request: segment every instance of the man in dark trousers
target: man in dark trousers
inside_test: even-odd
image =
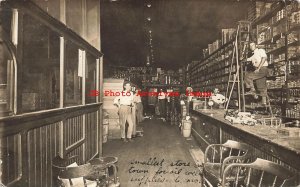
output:
[[[268,64],[267,59],[267,55],[264,49],[261,49],[257,48],[255,43],[253,42],[250,43],[250,48],[253,52],[253,54],[251,57],[247,59],[247,61],[251,61],[255,69],[256,70],[252,71],[245,72],[245,77],[244,81],[246,86],[246,88],[250,89],[250,91],[245,93],[245,95],[255,95],[256,93],[256,91],[254,85],[254,80],[265,78],[268,74],[268,67],[267,69]],[[266,104],[267,89],[266,85],[260,92],[260,94],[262,97],[262,104]]]

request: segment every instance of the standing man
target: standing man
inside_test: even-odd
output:
[[[160,92],[158,94],[158,103],[159,107],[160,115],[163,120],[164,121],[165,121],[166,109],[166,95],[163,89],[160,89]]]
[[[133,140],[131,139],[132,135],[133,128],[132,113],[133,101],[134,95],[132,91],[131,93],[131,84],[128,82],[124,82],[123,87],[124,87],[124,91],[121,92],[119,97],[118,95],[114,100],[114,104],[118,106],[119,110],[119,120],[121,132],[121,139],[125,142],[130,142]],[[128,122],[127,138],[127,140],[125,135],[126,129],[126,121]]]
[[[138,88],[134,98],[134,102],[136,103],[136,111],[137,121],[138,123],[142,122],[144,118],[143,115],[143,106],[140,94],[138,94],[142,91],[140,90],[142,89]]]
[[[253,51],[253,55],[249,58],[248,57],[247,61],[251,61],[253,66],[255,67],[255,71],[253,72],[245,72],[245,77],[244,81],[245,81],[246,88],[250,89],[250,91],[244,94],[256,95],[256,92],[253,81],[259,79],[267,77],[268,73],[268,67],[267,69],[268,64],[267,59],[267,55],[264,49],[261,49],[257,48],[255,43],[251,41],[250,45],[250,49]],[[262,100],[262,104],[266,104],[267,89],[266,85],[261,92]]]

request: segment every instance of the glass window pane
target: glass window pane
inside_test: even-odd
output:
[[[66,0],[66,25],[76,32],[78,35],[82,36],[83,22],[83,13],[82,0],[78,0],[74,1],[75,0]]]
[[[86,84],[86,103],[95,103],[96,101],[96,97],[98,96],[99,92],[100,91],[95,89],[97,89],[96,84],[96,57],[88,53],[86,55],[87,62],[87,66]]]
[[[14,64],[13,59],[10,52],[7,47],[7,46],[4,41],[0,38],[0,117],[2,116],[6,116],[12,114],[12,108],[13,94],[14,76]]]
[[[22,111],[27,112],[55,108],[59,108],[60,72],[59,74],[60,62],[59,36],[44,25],[42,25],[39,21],[28,15],[24,15],[24,36],[23,40],[24,44],[23,49],[22,74],[22,79],[20,79],[22,87],[20,90],[22,91]]]
[[[12,9],[9,7],[4,3],[2,3],[0,7],[0,23],[1,27],[0,29],[1,29],[0,33],[5,32],[6,35],[10,36],[11,34],[11,29],[12,13]]]
[[[13,110],[14,90],[13,91],[14,85],[14,62],[12,56],[12,50],[8,48],[9,44],[6,42],[10,41],[11,35],[11,26],[12,10],[3,3],[0,7],[0,117],[5,116],[11,115],[13,114]]]
[[[66,41],[65,60],[65,89],[65,97],[64,106],[71,106],[78,105],[82,104],[82,74],[81,76],[79,72],[83,69],[81,69],[81,65],[79,66],[80,61],[79,60],[79,48],[75,44],[70,41]]]
[[[60,19],[60,0],[32,0],[32,1],[46,12],[58,20]]]

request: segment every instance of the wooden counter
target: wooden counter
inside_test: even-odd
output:
[[[227,139],[235,140],[247,143],[253,147],[255,156],[273,161],[289,167],[293,170],[300,172],[300,137],[290,137],[282,135],[277,133],[277,128],[264,125],[260,125],[250,126],[238,124],[232,124],[228,121],[224,119],[224,110],[215,110],[209,111],[200,110],[196,111],[191,111],[193,125],[192,128],[192,133],[193,135],[200,145],[201,149],[204,150],[209,144],[216,143],[224,143]]]

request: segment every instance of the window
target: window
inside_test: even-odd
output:
[[[97,94],[93,95],[90,94],[92,90],[100,91],[95,89],[97,89],[96,82],[96,57],[95,57],[89,53],[87,53],[86,57],[87,61],[87,65],[86,85],[86,103],[95,103],[96,101]]]
[[[76,32],[78,35],[83,36],[83,25],[84,27],[83,21],[84,17],[83,12],[83,1],[81,0],[75,0],[77,1],[71,0],[66,0],[66,25]]]
[[[59,70],[60,66],[60,43],[59,36],[44,25],[42,25],[39,21],[28,15],[24,15],[23,40],[23,50],[22,73],[22,77],[20,78],[22,89],[21,87],[22,97],[22,111],[26,112],[56,108],[59,108],[60,76]]]
[[[14,89],[14,83],[15,79],[14,74],[14,66],[15,62],[13,60],[13,56],[12,49],[8,47],[13,45],[11,43],[10,45],[11,20],[12,13],[11,9],[1,5],[0,8],[0,117],[9,115],[13,114],[13,110],[14,92],[13,87]]]
[[[82,104],[82,73],[81,75],[82,69],[82,61],[83,55],[79,47],[70,41],[66,41],[65,60],[65,85],[64,83],[65,93],[64,106],[71,106],[78,105]]]

